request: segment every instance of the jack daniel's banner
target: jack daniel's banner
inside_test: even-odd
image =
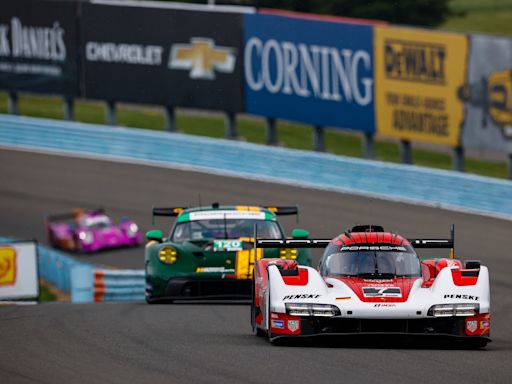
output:
[[[0,17],[0,89],[15,91],[36,92],[40,93],[66,95],[77,95],[79,90],[78,83],[76,48],[76,24],[77,2],[20,0],[2,2]]]

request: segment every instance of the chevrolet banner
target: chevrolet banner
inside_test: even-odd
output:
[[[237,112],[243,110],[241,49],[242,43],[242,18],[241,14],[212,11],[196,11],[168,8],[158,8],[142,3],[136,5],[83,3],[81,34],[83,40],[82,55],[86,98],[200,108]]]
[[[37,247],[35,242],[31,241],[19,241],[21,242],[3,243],[0,244],[0,300],[35,299],[39,296],[39,289],[37,259]]]
[[[461,127],[464,121],[464,102],[457,96],[459,88],[465,83],[468,45],[466,36],[452,33],[437,32],[418,29],[386,27],[375,27],[375,60],[377,132],[383,135],[408,140],[455,146],[460,145]]]

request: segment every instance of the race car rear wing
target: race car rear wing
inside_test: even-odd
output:
[[[257,239],[257,229],[255,226],[255,236],[256,240],[255,245],[256,248],[325,248],[331,241],[331,239]],[[454,238],[455,232],[454,225],[452,225],[450,239],[410,239],[409,241],[414,248],[431,249],[451,249],[450,258],[454,258]]]
[[[50,222],[63,221],[68,220],[75,219],[77,215],[83,212],[92,213],[104,213],[104,208],[87,209],[77,208],[72,211],[72,212],[56,214],[48,215],[46,217],[46,221],[50,223]]]

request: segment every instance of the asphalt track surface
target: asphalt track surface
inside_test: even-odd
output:
[[[490,268],[492,296],[492,343],[484,350],[466,350],[428,344],[407,343],[384,339],[339,341],[335,344],[272,346],[265,340],[251,335],[249,323],[249,307],[242,305],[147,305],[141,302],[79,305],[57,303],[22,307],[0,307],[0,383],[179,383],[364,382],[389,383],[393,382],[508,383],[512,382],[512,267],[511,252],[512,222],[343,194],[178,170],[4,150],[0,150],[0,235],[44,240],[44,214],[66,211],[79,206],[104,206],[116,219],[126,215],[134,218],[144,230],[151,228],[150,210],[153,205],[196,205],[199,192],[203,203],[218,201],[222,203],[244,204],[301,205],[300,226],[310,230],[313,237],[330,237],[356,223],[381,224],[408,237],[447,237],[450,223],[455,223],[457,231],[457,254],[464,259],[480,259]],[[77,256],[98,264],[127,268],[142,268],[143,248],[105,252],[92,256]],[[288,231],[297,225],[291,217],[281,220]],[[161,219],[156,226],[168,231],[171,222]]]

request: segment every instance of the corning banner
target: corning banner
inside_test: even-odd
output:
[[[22,91],[73,96],[79,93],[77,62],[76,33],[77,3],[68,1],[9,0],[2,2],[0,17],[0,89],[12,91]]]
[[[375,81],[377,133],[401,139],[456,146],[460,144],[460,133],[464,118],[464,104],[457,96],[458,88],[464,84],[466,75],[467,49],[467,36],[458,34],[429,31],[419,29],[384,27],[375,27]]]
[[[468,77],[468,82],[459,90],[459,97],[466,102],[466,114],[463,132],[463,145],[469,148],[486,151],[487,150],[512,153],[512,39],[503,37],[497,37],[481,35],[470,35],[470,47]]]
[[[39,287],[37,261],[37,244],[33,241],[20,241],[22,242],[4,243],[0,244],[0,300],[29,299],[36,299],[39,295]]]
[[[244,15],[244,64],[246,107],[247,112],[268,117],[285,119],[314,125],[339,127],[374,133],[373,58],[373,35],[371,26],[322,21],[317,21],[272,15]]]
[[[151,104],[180,106],[237,112],[243,110],[242,85],[242,62],[240,57],[242,42],[242,18],[241,14],[204,11],[193,11],[137,6],[119,6],[84,3],[83,8],[81,34],[83,41],[82,51],[85,86],[85,97],[90,98]]]

